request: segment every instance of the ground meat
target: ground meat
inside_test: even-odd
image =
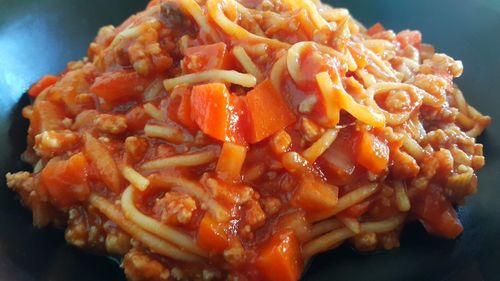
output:
[[[43,157],[49,158],[61,154],[66,151],[72,148],[77,144],[79,140],[79,136],[75,133],[69,130],[59,131],[49,130],[51,131],[45,131],[35,136],[35,142],[34,149],[38,156]]]
[[[224,251],[223,255],[225,260],[230,264],[234,266],[236,266],[244,262],[245,260],[245,251],[243,247],[239,241],[232,241],[232,242],[229,248]]]
[[[105,245],[107,253],[117,255],[124,255],[130,250],[131,246],[131,237],[127,234],[122,231],[111,221],[107,221],[104,225],[104,228],[107,234],[106,236]]]
[[[125,138],[125,149],[127,158],[135,162],[139,161],[143,158],[147,151],[148,147],[148,142],[144,139],[140,137],[132,136]]]
[[[105,248],[106,231],[103,226],[104,220],[98,212],[92,207],[74,207],[69,210],[68,214],[69,214],[65,236],[67,242],[77,247],[88,249],[100,252],[104,252]]]
[[[244,220],[244,224],[246,224],[250,226],[252,230],[254,230],[264,225],[264,224],[266,220],[266,215],[264,211],[262,209],[258,201],[254,200],[249,200],[248,202],[244,204],[243,208],[245,213]]]
[[[372,232],[368,232],[370,233],[361,233],[355,236],[351,239],[351,241],[357,250],[364,251],[372,251],[376,249],[378,245],[377,235]]]
[[[266,214],[269,215],[273,215],[277,213],[280,209],[282,205],[281,201],[277,198],[271,197],[266,197],[261,199],[261,203]]]
[[[175,192],[167,192],[163,197],[157,200],[154,205],[153,210],[157,217],[163,222],[167,224],[185,224],[189,223],[192,217],[193,212],[197,209],[196,201],[189,195]]]
[[[122,266],[128,279],[132,281],[161,281],[170,280],[170,270],[167,268],[160,262],[149,255],[137,249],[133,249],[125,255],[123,261]]]
[[[104,114],[100,114],[94,119],[94,123],[97,129],[104,133],[114,135],[119,135],[125,133],[127,130],[127,120],[125,116],[119,115]]]

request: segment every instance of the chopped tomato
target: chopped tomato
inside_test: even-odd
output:
[[[57,206],[63,208],[86,200],[90,194],[90,190],[87,182],[88,170],[88,163],[82,152],[74,155],[67,160],[57,161],[50,161],[41,172],[41,183],[45,188],[51,201]]]
[[[295,281],[299,279],[302,266],[301,253],[298,241],[293,231],[289,230],[283,232],[279,232],[271,237],[262,247],[259,252],[255,263],[264,280],[269,281]]]
[[[418,31],[404,30],[397,34],[396,39],[401,45],[401,48],[405,48],[409,45],[411,45],[417,48],[419,48],[422,40],[422,36],[420,32]]]
[[[347,127],[349,128],[342,129],[334,142],[323,154],[318,161],[322,168],[329,172],[329,179],[336,184],[343,185],[350,183],[356,180],[358,176],[359,167],[357,167],[355,149],[356,149],[359,137],[357,131],[352,127]]]
[[[445,196],[441,188],[431,184],[423,193],[413,198],[411,202],[412,210],[424,226],[429,233],[451,239],[455,238],[464,230],[451,203]]]
[[[42,132],[50,130],[55,130],[64,129],[65,127],[62,121],[65,117],[65,113],[63,108],[57,104],[49,101],[42,100],[40,101],[36,101],[33,107],[33,112],[30,118],[30,125],[31,129],[30,133],[34,136]]]
[[[171,95],[177,97],[180,99],[176,112],[175,116],[178,122],[185,126],[189,128],[195,128],[197,127],[191,116],[191,90],[187,87],[182,85],[174,88],[174,89]]]
[[[206,213],[200,223],[197,239],[199,246],[204,249],[212,253],[216,254],[220,254],[229,246],[229,241],[227,236],[224,230],[224,224],[216,221],[210,214]]]
[[[143,130],[147,122],[147,121],[152,118],[147,114],[142,106],[138,106],[134,108],[127,112],[126,116],[125,116],[127,120],[127,128],[132,131],[136,131]]]
[[[86,133],[84,139],[85,140],[84,147],[84,152],[90,161],[97,171],[98,174],[103,183],[112,191],[119,194],[121,187],[121,174],[118,169],[116,164],[111,154],[105,146],[101,142],[91,135],[92,134]]]
[[[269,79],[257,85],[252,91],[248,92],[246,97],[248,106],[251,127],[249,137],[249,143],[256,143],[264,139],[285,128],[296,120],[296,118],[281,94],[273,86]]]
[[[109,103],[113,103],[130,100],[131,99],[138,98],[144,91],[148,85],[148,80],[137,73],[138,72],[127,70],[120,70],[122,71],[107,72],[97,78],[89,90]]]
[[[361,137],[358,145],[357,156],[357,162],[366,168],[373,173],[378,174],[384,171],[387,167],[389,160],[389,148],[387,144],[369,132],[364,132]]]
[[[386,31],[385,30],[384,26],[380,23],[377,23],[371,27],[367,30],[367,34],[370,36],[372,36],[380,32]]]
[[[43,77],[40,80],[32,86],[28,92],[29,96],[34,97],[36,97],[47,88],[53,85],[57,82],[59,78],[56,76],[51,75],[47,75]]]
[[[213,44],[198,46],[194,47],[186,48],[184,52],[185,57],[182,62],[183,67],[185,68],[187,72],[199,72],[214,69],[227,69],[231,67],[231,58],[225,43],[221,42]]]

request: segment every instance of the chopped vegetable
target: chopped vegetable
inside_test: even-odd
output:
[[[147,114],[142,106],[138,106],[134,108],[127,112],[126,116],[125,116],[127,120],[127,128],[131,131],[136,131],[143,130],[147,122],[147,121],[152,118]]]
[[[193,73],[194,72],[199,72],[214,69],[229,69],[231,66],[231,59],[230,54],[227,50],[226,43],[221,42],[213,44],[198,46],[194,47],[186,48],[184,52],[185,56],[181,64],[186,68],[187,72]]]
[[[47,192],[51,201],[57,206],[62,208],[71,206],[78,203],[87,200],[90,193],[90,189],[87,182],[88,172],[88,163],[82,152],[74,155],[67,160],[53,161],[48,162],[46,166],[41,173],[41,181]]]
[[[389,160],[389,148],[387,144],[369,132],[364,132],[358,144],[357,158],[357,162],[366,168],[373,173],[378,174],[384,171],[387,167]]]
[[[265,281],[295,281],[299,279],[299,275],[302,267],[301,262],[301,255],[298,241],[293,231],[279,232],[269,239],[269,240],[260,250],[256,260],[256,266]]]
[[[336,139],[320,158],[320,165],[329,172],[330,178],[334,179],[335,184],[343,185],[352,181],[356,176],[356,157],[355,150],[357,146],[358,138],[358,133],[353,127],[342,129]]]
[[[296,120],[295,116],[282,96],[273,86],[270,80],[266,80],[255,87],[252,91],[248,92],[246,97],[248,106],[251,127],[249,135],[249,143],[256,143],[264,139],[285,128]]]
[[[48,101],[40,100],[42,101],[37,101],[33,107],[33,112],[30,118],[30,125],[31,129],[30,133],[34,136],[42,132],[50,130],[55,130],[64,129],[65,127],[62,121],[65,117],[64,111],[61,107],[54,103]]]
[[[57,82],[59,78],[56,76],[51,75],[47,75],[43,77],[40,80],[32,86],[28,92],[29,96],[34,97],[36,97],[47,88],[53,85]]]
[[[409,44],[410,45],[414,47],[419,48],[422,41],[422,34],[418,31],[404,30],[397,34],[396,39],[401,45],[402,48],[406,48]]]
[[[237,181],[241,179],[240,172],[246,157],[247,147],[240,145],[226,142],[223,146],[221,152],[217,165],[216,170],[219,177],[224,180],[231,181]]]
[[[451,203],[447,200],[440,187],[431,184],[423,193],[413,198],[411,202],[412,210],[417,216],[429,233],[441,236],[450,239],[456,238],[463,230],[463,228]]]
[[[98,174],[105,185],[112,191],[116,193],[119,193],[121,189],[121,174],[117,167],[116,163],[108,150],[101,142],[88,133],[86,133],[84,138],[85,142],[84,147],[84,152],[92,164],[96,169]]]
[[[197,127],[191,116],[191,90],[186,87],[180,86],[173,89],[172,96],[176,95],[180,96],[180,102],[178,106],[176,117],[181,124],[189,128],[195,128]]]
[[[301,181],[293,194],[290,202],[294,206],[301,208],[309,214],[313,214],[318,211],[322,211],[331,209],[337,204],[338,198],[338,187],[328,184],[312,177],[307,177]]]
[[[240,120],[241,110],[235,110],[234,101],[231,97],[225,85],[221,83],[210,83],[193,87],[191,98],[191,117],[204,133],[216,139],[227,142],[240,142],[244,141],[242,137],[237,135],[240,133],[237,127]]]
[[[131,99],[138,98],[148,86],[148,80],[139,75],[137,72],[128,70],[121,70],[123,71],[107,72],[97,78],[89,90],[109,103],[113,103],[130,100]]]
[[[221,254],[228,247],[229,243],[228,237],[224,231],[224,227],[222,223],[217,222],[209,213],[206,213],[200,223],[197,240],[200,247],[212,253],[217,254]]]
[[[386,31],[383,25],[379,23],[377,23],[371,27],[367,30],[367,34],[370,36],[372,36],[380,32]]]

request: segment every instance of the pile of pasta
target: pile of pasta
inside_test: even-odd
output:
[[[104,26],[88,50],[88,57],[70,64],[62,74],[45,76],[28,91],[34,102],[22,111],[29,120],[28,147],[22,158],[33,165],[35,170],[7,175],[8,184],[33,211],[34,224],[40,227],[50,224],[66,226],[66,241],[78,247],[123,257],[123,269],[130,280],[298,280],[305,262],[314,255],[334,248],[349,240],[358,250],[390,249],[399,246],[399,234],[405,222],[418,219],[429,233],[455,239],[463,230],[454,208],[477,189],[476,171],[485,163],[481,144],[474,142],[491,121],[467,103],[453,79],[462,75],[463,64],[423,43],[420,32],[407,30],[396,33],[377,24],[367,30],[344,9],[331,7],[314,0],[152,0],[144,11],[130,17],[120,27]]]

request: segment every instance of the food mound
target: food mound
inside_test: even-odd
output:
[[[453,207],[477,190],[476,171],[484,165],[482,146],[474,141],[491,121],[467,103],[453,79],[463,74],[462,64],[421,41],[419,31],[392,32],[379,24],[367,29],[350,16],[348,11],[309,0],[168,0],[150,2],[147,9],[131,17],[118,27],[102,27],[83,60],[69,63],[67,69],[57,76],[46,75],[28,91],[34,102],[23,110],[23,116],[29,120],[28,147],[22,158],[33,165],[35,170],[7,175],[8,186],[20,194],[23,203],[32,209],[34,224],[40,228],[49,224],[65,227],[65,239],[76,247],[122,257],[122,265],[129,280],[272,280],[293,281],[300,278],[306,259],[338,246],[347,240],[360,251],[399,247],[398,236],[406,221],[419,220],[430,234],[455,239],[463,230]]]

